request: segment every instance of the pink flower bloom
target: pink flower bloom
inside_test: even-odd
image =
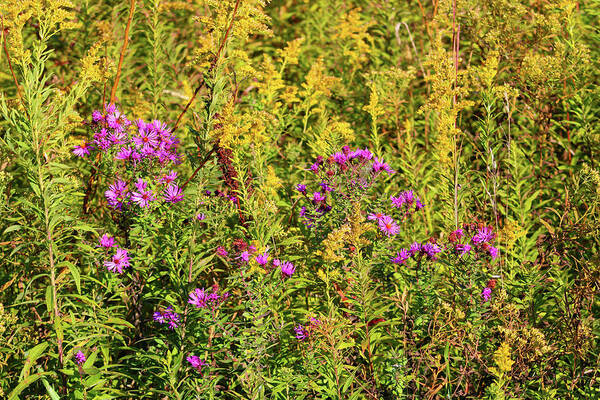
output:
[[[495,236],[493,233],[492,228],[488,227],[483,227],[479,229],[478,230],[477,234],[474,235],[472,239],[473,243],[478,244],[489,242],[493,240]]]
[[[266,265],[268,261],[268,253],[266,250],[265,253],[257,255],[256,258],[257,263],[262,266]]]
[[[208,295],[204,288],[200,289],[201,288],[196,288],[189,294],[189,298],[188,303],[193,305],[197,308],[206,308],[207,306],[207,302],[209,299],[209,293]]]
[[[456,251],[459,252],[459,253],[461,257],[470,252],[472,248],[469,244],[457,244],[455,248]]]
[[[374,172],[386,171],[389,175],[393,174],[395,171],[391,169],[391,167],[386,163],[376,157],[375,156],[374,161],[372,167]]]
[[[387,235],[390,236],[398,234],[400,230],[399,226],[398,226],[392,218],[388,216],[385,216],[378,220],[378,224],[381,231]]]
[[[220,246],[218,246],[216,251],[219,256],[223,257],[227,257],[228,253],[224,247]]]
[[[201,373],[202,371],[202,367],[208,365],[205,360],[201,359],[197,356],[196,356],[192,354],[185,359],[190,363],[191,366]]]
[[[131,158],[132,154],[132,150],[129,146],[125,146],[120,149],[115,156],[115,159],[120,160],[127,160]]]
[[[115,238],[107,234],[105,234],[100,238],[99,242],[101,247],[108,248],[114,247],[115,245]]]
[[[158,136],[156,132],[151,130],[143,130],[145,131],[140,131],[138,136],[134,136],[132,139],[138,148],[138,149],[145,148],[154,148],[158,145],[159,141],[158,140]]]
[[[110,261],[105,261],[104,264],[110,272],[121,274],[124,270],[124,268],[129,267],[129,258],[127,250],[122,249],[117,247],[116,253]]]
[[[315,203],[315,204],[320,202],[325,201],[325,197],[319,192],[314,192],[313,195],[313,203]]]
[[[182,189],[180,188],[175,184],[169,184],[165,190],[165,193],[164,198],[166,202],[173,203],[179,202],[183,200],[183,196]]]
[[[199,221],[201,221],[205,220],[206,216],[204,215],[206,214],[200,213],[196,215],[196,219]]]
[[[499,254],[499,249],[493,246],[489,246],[488,251],[494,261],[498,256]]]
[[[133,192],[132,197],[132,201],[142,208],[147,207],[149,207],[150,203],[151,202],[155,200],[156,200],[152,191],[150,190],[143,190],[137,189],[140,191],[138,192]]]
[[[280,266],[281,272],[283,276],[288,278],[292,276],[295,271],[296,267],[290,262],[286,261],[283,261]]]
[[[386,215],[382,213],[378,212],[377,213],[373,213],[369,214],[368,219],[369,220],[376,221],[374,220],[378,221],[385,217],[386,217]]]
[[[177,172],[173,171],[170,171],[169,173],[162,177],[160,181],[163,183],[168,184],[172,182],[176,179],[178,175]]]
[[[105,193],[105,197],[106,197],[109,204],[110,205],[116,208],[120,208],[127,194],[127,183],[119,179],[113,183]]]
[[[250,253],[247,251],[243,251],[240,255],[240,257],[243,261],[247,263],[248,262],[250,257]]]
[[[75,146],[72,152],[77,156],[81,157],[85,157],[85,156],[90,154],[90,149],[92,149],[93,148],[87,145],[89,144],[84,142],[83,144],[79,146]]]
[[[481,296],[484,302],[486,302],[490,300],[491,299],[492,289],[488,287],[484,288],[481,294]]]

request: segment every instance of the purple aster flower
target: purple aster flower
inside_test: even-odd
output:
[[[216,252],[219,256],[223,257],[227,257],[228,253],[224,247],[220,246],[218,246]]]
[[[401,208],[404,205],[405,201],[405,200],[404,196],[400,195],[396,197],[392,196],[390,198],[391,201],[393,206],[397,208]]]
[[[397,264],[404,264],[406,260],[410,258],[412,256],[411,255],[407,250],[402,248],[398,253],[397,251],[397,256],[391,259],[391,262]]]
[[[306,185],[302,184],[298,184],[297,186],[296,184],[296,191],[297,189],[300,193],[304,193],[305,194],[307,190]]]
[[[281,263],[280,268],[281,272],[283,276],[288,278],[292,276],[295,271],[296,268],[291,262],[285,261]]]
[[[339,153],[335,153],[332,158],[333,158],[334,162],[335,162],[341,166],[345,165],[348,160],[348,159],[347,155],[342,152],[337,152]]]
[[[90,154],[90,149],[92,149],[92,147],[88,145],[90,144],[85,142],[83,144],[79,146],[75,146],[72,152],[77,156],[81,157],[85,157],[85,156]]]
[[[456,251],[459,252],[460,256],[464,256],[464,255],[469,253],[472,249],[472,247],[468,244],[457,244],[455,248]]]
[[[175,203],[183,200],[183,196],[182,189],[175,184],[171,183],[172,184],[169,184],[165,190],[165,194],[164,197],[165,201],[169,202],[170,203]]]
[[[146,130],[139,132],[139,135],[133,137],[132,139],[136,146],[140,149],[151,149],[155,148],[158,144],[159,140],[158,136],[156,132],[152,130]]]
[[[75,354],[75,359],[77,364],[80,365],[81,365],[86,361],[86,357],[84,353],[80,350]]]
[[[434,243],[426,243],[421,246],[421,251],[426,254],[428,258],[432,260],[436,260],[437,258],[437,254],[441,252],[442,248],[438,245]]]
[[[310,169],[314,174],[318,173],[319,168],[320,164],[317,162],[313,163],[310,167]]]
[[[94,110],[92,113],[92,118],[93,122],[97,122],[96,123],[103,120],[104,118],[103,114],[99,111],[98,110]]]
[[[306,208],[304,205],[299,211],[299,215],[303,217],[306,215]]]
[[[493,246],[489,246],[487,250],[494,261],[498,256],[499,254],[499,249]]]
[[[240,255],[240,257],[243,261],[247,263],[249,261],[250,257],[250,253],[247,251],[243,251]]]
[[[159,323],[159,324],[163,324],[166,322],[165,319],[164,315],[161,312],[157,311],[153,313],[153,320]]]
[[[179,326],[180,316],[179,314],[173,311],[172,307],[168,306],[164,313],[164,318],[167,324],[169,329],[173,330],[175,328]]]
[[[380,230],[388,236],[396,235],[400,230],[399,226],[398,226],[392,218],[388,216],[385,216],[378,220],[378,223]]]
[[[206,217],[204,213],[200,213],[196,215],[196,220],[201,221],[205,220]]]
[[[120,160],[127,160],[131,158],[133,152],[131,148],[128,146],[124,146],[119,150],[115,156],[115,159]]]
[[[372,167],[374,172],[386,171],[389,175],[393,174],[395,171],[391,169],[391,167],[386,163],[376,157],[375,158]]]
[[[197,308],[206,308],[207,306],[207,302],[209,299],[209,294],[207,294],[204,288],[200,289],[201,288],[196,288],[189,294],[189,298],[188,303],[193,305]]]
[[[127,183],[119,179],[113,183],[105,193],[105,197],[107,198],[109,205],[119,208],[126,194],[127,190]]]
[[[144,208],[145,207],[149,207],[150,203],[151,202],[155,200],[156,200],[152,191],[150,190],[143,190],[137,189],[140,191],[138,192],[133,192],[131,199],[134,203],[135,203],[140,207]]]
[[[177,172],[171,170],[169,173],[164,175],[160,180],[160,182],[167,184],[169,184],[175,180],[176,180],[178,175]]]
[[[295,337],[300,341],[305,339],[308,337],[308,333],[304,327],[305,326],[299,325],[294,328],[295,333]]]
[[[106,248],[110,248],[115,246],[115,238],[107,234],[104,234],[99,240],[100,246]]]
[[[262,254],[260,254],[255,257],[256,261],[259,265],[264,266],[267,264],[268,260],[268,252],[266,251]]]
[[[314,192],[313,195],[313,203],[317,204],[317,203],[325,201],[326,198],[319,192]]]
[[[202,367],[208,365],[206,361],[192,354],[186,358],[186,359],[191,366],[199,372],[201,373],[202,371]]]
[[[494,239],[494,235],[491,227],[483,227],[479,228],[477,233],[473,236],[472,241],[476,244],[480,244],[492,241]]]
[[[412,256],[420,252],[422,247],[420,243],[416,242],[414,242],[410,247],[409,252],[411,255]]]
[[[318,185],[320,185],[322,189],[326,192],[330,192],[334,190],[333,187],[330,186],[326,183],[324,182],[322,182]]]
[[[425,207],[425,206],[417,196],[417,198],[415,204],[415,210],[419,210]]]
[[[117,248],[116,252],[110,261],[105,261],[104,264],[110,272],[122,274],[125,268],[129,267],[129,256],[127,251],[121,248]]]
[[[281,261],[278,259],[274,259],[272,263],[273,263],[273,266],[278,267],[281,265]]]
[[[484,302],[486,302],[490,300],[491,299],[492,289],[488,287],[487,287],[482,290],[481,296]]]
[[[367,216],[368,220],[374,221],[378,221],[386,217],[386,215],[382,213],[378,212],[376,213],[372,213]]]

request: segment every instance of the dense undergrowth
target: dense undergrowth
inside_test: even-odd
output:
[[[600,398],[599,290],[600,286],[600,85],[600,2],[596,0],[272,0],[97,1],[65,0],[1,0],[0,99],[0,398],[15,399],[592,399]]]

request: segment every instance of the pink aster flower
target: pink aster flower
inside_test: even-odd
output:
[[[482,290],[481,296],[484,302],[486,302],[490,300],[491,299],[492,289],[488,287],[487,287]]]
[[[268,252],[266,251],[262,254],[260,254],[256,256],[256,261],[259,265],[264,266],[267,264],[268,260]]]
[[[376,157],[375,156],[374,161],[372,167],[374,172],[378,172],[383,171],[387,172],[389,176],[395,172],[387,163],[386,163]]]
[[[201,221],[205,220],[206,217],[204,213],[200,213],[196,215],[196,219],[197,221]]]
[[[398,226],[392,218],[388,216],[385,216],[378,220],[378,223],[380,230],[388,236],[390,236],[398,234],[400,230],[399,226]]]
[[[386,217],[386,215],[380,212],[376,212],[378,213],[371,213],[367,218],[372,221],[378,221],[385,217]]]
[[[131,200],[139,206],[143,208],[148,207],[152,201],[156,200],[152,191],[150,190],[141,190],[138,188],[139,192],[133,192],[131,199]]]
[[[115,238],[107,234],[104,234],[99,240],[100,246],[106,248],[110,248],[115,246]]]
[[[280,268],[281,272],[283,276],[288,278],[292,276],[295,271],[296,268],[291,262],[285,261],[281,263]]]
[[[227,257],[228,253],[224,247],[220,246],[218,246],[216,252],[219,256],[223,257]]]
[[[492,228],[488,227],[483,227],[478,229],[478,232],[474,235],[472,239],[473,243],[478,244],[489,242],[493,240],[495,236],[493,233]]]
[[[85,156],[90,154],[90,149],[92,149],[92,148],[88,143],[84,142],[83,144],[79,146],[75,146],[72,152],[77,156],[81,157],[85,157]]]
[[[160,180],[162,183],[169,184],[175,180],[176,180],[177,176],[178,176],[177,172],[171,170],[169,173],[164,175]]]
[[[459,254],[461,257],[470,252],[472,248],[469,244],[457,244],[455,248],[455,249]]]
[[[165,194],[164,197],[165,201],[169,202],[170,203],[174,203],[179,202],[183,200],[183,196],[182,189],[175,184],[171,183],[172,184],[169,184],[165,190]]]
[[[128,146],[125,146],[120,149],[115,156],[115,159],[120,160],[127,160],[131,158],[133,150]]]
[[[243,261],[247,263],[249,261],[250,257],[250,253],[247,251],[243,251],[240,255],[240,257],[239,258],[243,260]]]
[[[129,258],[127,250],[121,248],[117,248],[116,252],[110,261],[105,261],[104,264],[110,272],[122,274],[124,270],[124,268],[129,267]]]
[[[197,308],[206,308],[207,306],[207,302],[209,299],[209,295],[205,290],[204,288],[200,289],[201,288],[196,288],[189,294],[189,298],[188,303],[193,305]]]
[[[208,365],[206,361],[192,354],[190,354],[186,359],[191,366],[199,372],[201,373],[202,371],[202,367]]]
[[[119,179],[113,183],[105,193],[105,196],[109,204],[110,205],[116,208],[120,208],[124,199],[126,198],[127,194],[127,183]]]
[[[325,201],[325,196],[324,196],[319,192],[314,192],[313,195],[313,203],[317,203]]]
[[[488,251],[493,260],[494,260],[498,257],[499,253],[499,249],[493,246],[489,246],[488,249]]]

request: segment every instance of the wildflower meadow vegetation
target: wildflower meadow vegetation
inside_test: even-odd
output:
[[[480,399],[501,400],[600,399],[600,0],[0,0],[0,399]]]

